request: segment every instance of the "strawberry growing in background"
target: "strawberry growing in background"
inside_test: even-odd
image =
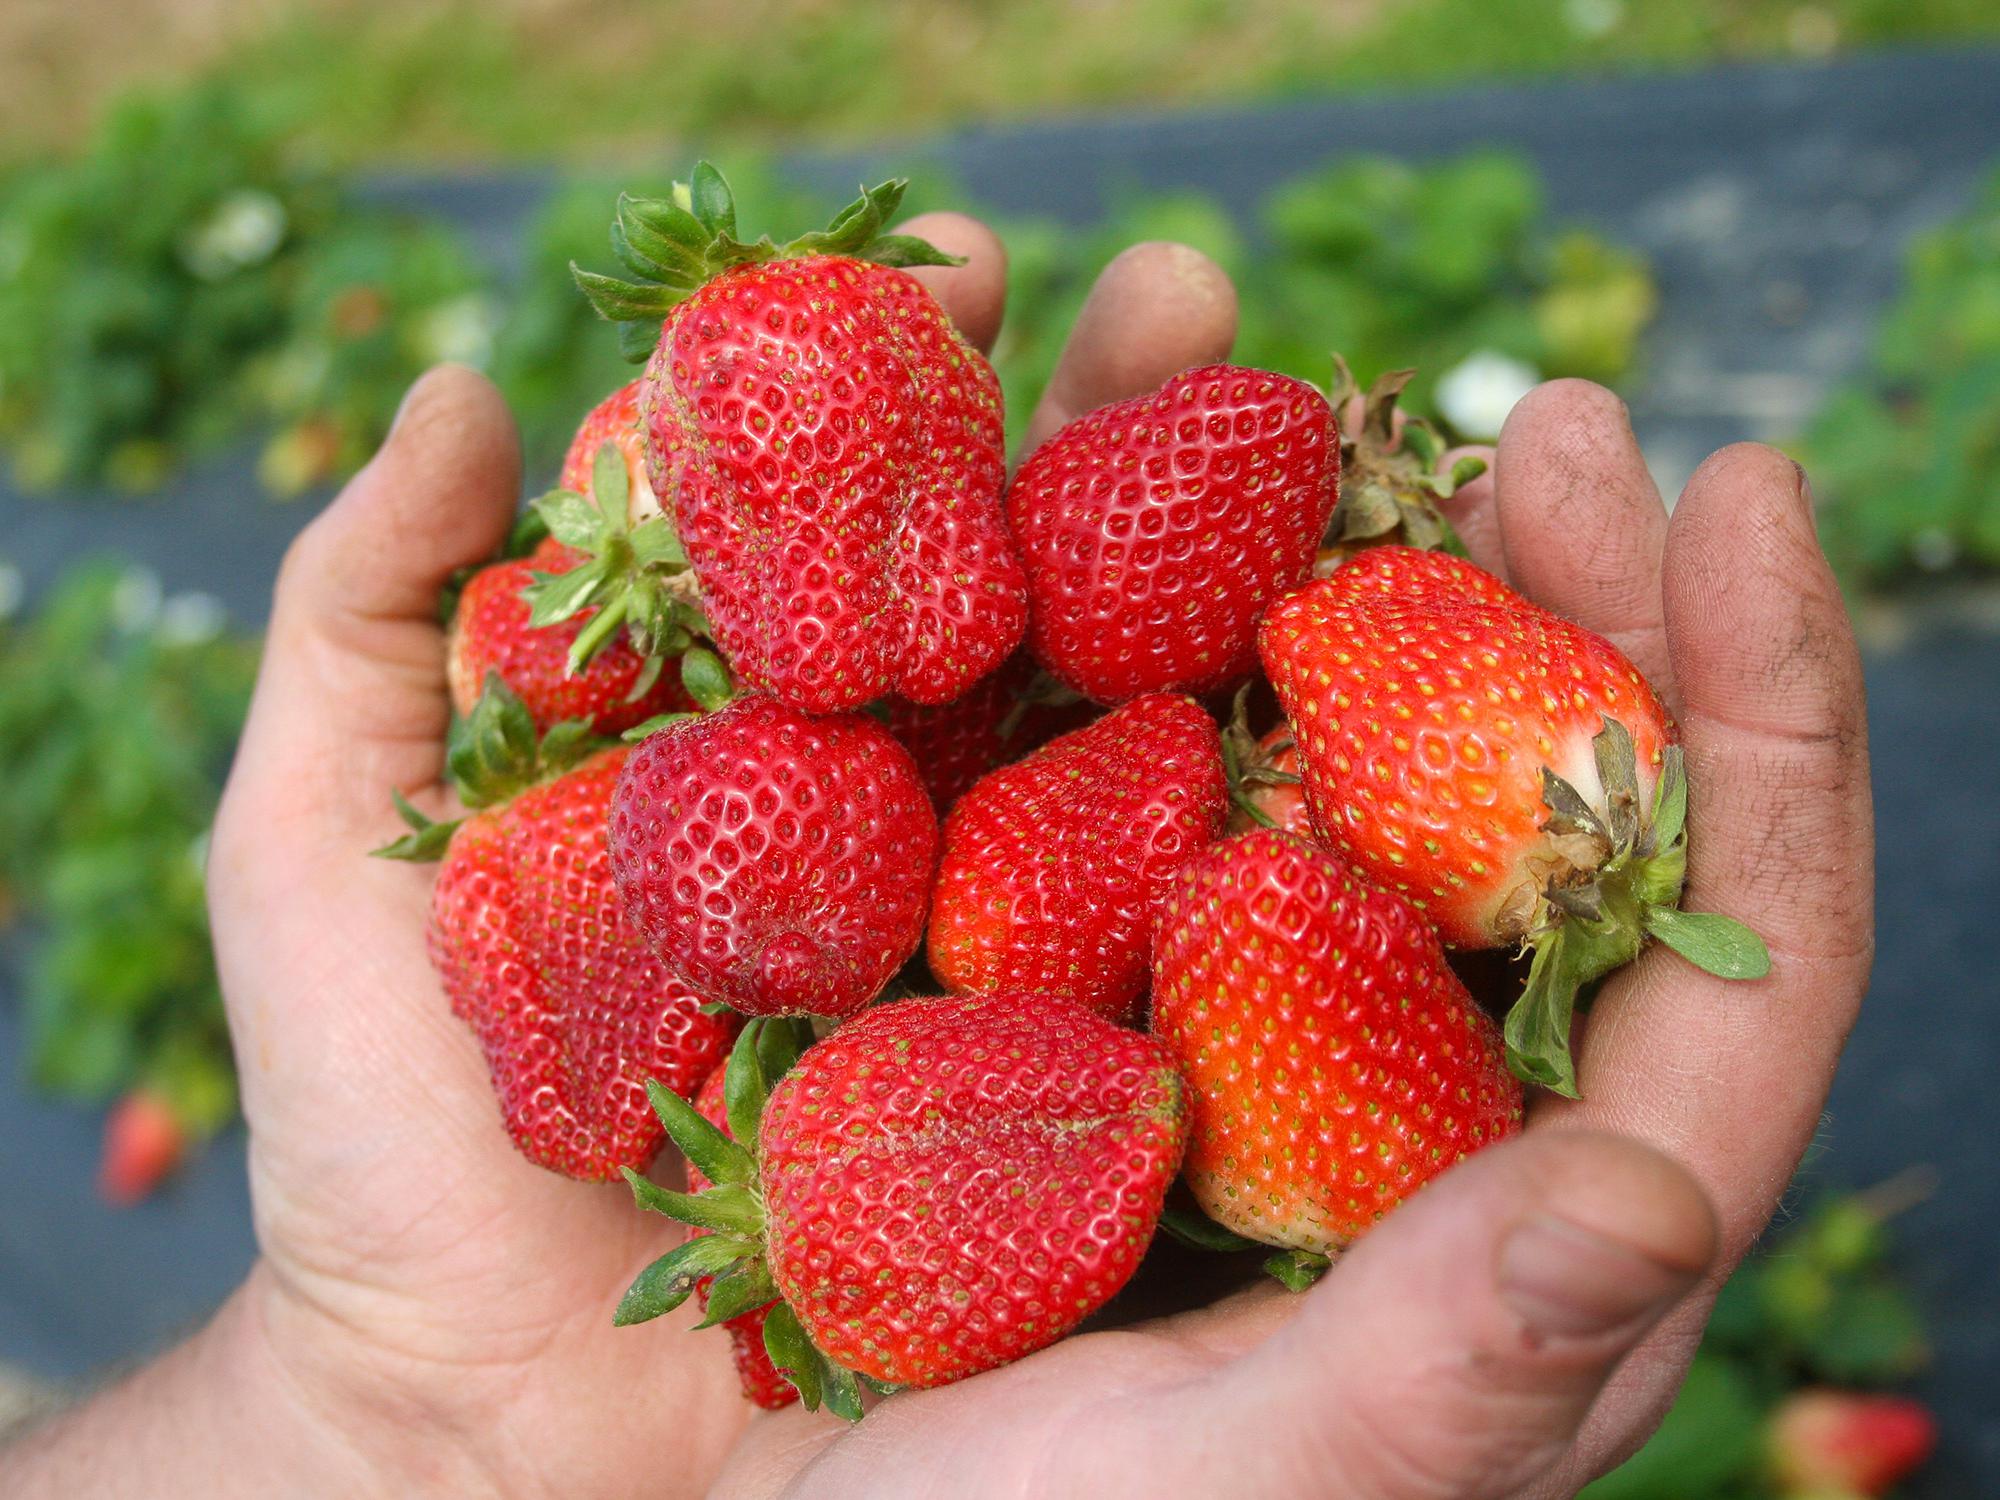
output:
[[[1259,629],[1262,659],[1295,735],[1312,828],[1364,875],[1416,903],[1449,945],[1473,948],[1528,944],[1536,953],[1527,988],[1506,1021],[1509,1059],[1524,1079],[1574,1094],[1569,1022],[1578,988],[1635,957],[1647,938],[1656,937],[1699,966],[1725,977],[1756,978],[1769,971],[1768,955],[1755,935],[1726,917],[1677,910],[1684,873],[1687,782],[1668,713],[1640,674],[1610,642],[1541,608],[1477,567],[1446,554],[1390,545],[1372,547],[1273,606]]]
[[[1338,494],[1340,445],[1333,412],[1322,393],[1303,381],[1263,371],[1216,365],[1185,371],[1154,393],[1099,409],[1073,422],[1033,452],[1007,491],[1007,512],[1021,551],[1031,605],[1029,649],[1054,677],[1085,696],[1112,704],[1149,692],[1176,690],[1199,695],[1247,675],[1256,668],[1255,622],[1273,598],[1306,580]]]
[[[957,802],[946,823],[928,942],[929,966],[948,987],[967,992],[1032,989],[1068,997],[1106,1016],[1122,1016],[1143,993],[1156,913],[1173,873],[1221,833],[1229,801],[1218,732],[1205,711],[1184,696],[1145,696],[983,778]]]
[[[1311,1272],[1438,1173],[1519,1129],[1522,1088],[1507,1068],[1498,1031],[1454,975],[1433,932],[1409,902],[1363,881],[1337,858],[1299,837],[1269,829],[1230,838],[1195,859],[1175,879],[1161,916],[1154,957],[1152,1026],[1180,1066],[1189,1088],[1190,1128],[1186,1175],[1203,1210],[1221,1225],[1252,1240],[1300,1252],[1288,1268]]]
[[[748,1014],[848,1015],[871,1001],[919,944],[937,852],[937,818],[911,757],[880,722],[864,714],[813,717],[761,693],[699,717],[675,723],[647,737],[631,755],[610,809],[612,866],[632,925],[685,983]]]
[[[1938,1438],[1936,1419],[1922,1403],[1908,1397],[1819,1388],[1797,1392],[1786,1398],[1772,1418],[1769,1432],[1770,1464],[1782,1494],[1800,1500],[1866,1500],[1885,1495],[1929,1458]]]
[[[414,832],[382,853],[411,860],[443,857],[432,898],[429,951],[454,1012],[474,1029],[486,1057],[506,1129],[519,1151],[540,1166],[587,1181],[650,1163],[665,1138],[645,1098],[646,1079],[663,1079],[690,1090],[722,1061],[733,1027],[653,957],[624,916],[613,881],[606,831],[612,794],[629,751],[620,745],[601,750],[574,721],[537,740],[526,710],[495,678],[451,751],[452,768],[473,814],[455,824],[431,823],[401,804]]]
[[[188,1132],[169,1100],[156,1090],[140,1087],[127,1092],[113,1106],[105,1120],[97,1185],[101,1196],[116,1206],[132,1206],[149,1196],[164,1178],[178,1168],[188,1147]]]
[[[764,1328],[770,1302],[729,1318],[721,1324],[730,1337],[733,1360],[744,1397],[763,1409],[781,1409],[798,1401],[798,1391],[772,1363],[764,1341]],[[733,1140],[727,1116],[727,1066],[720,1066],[712,1072],[693,1102],[702,1119]],[[689,1193],[698,1194],[715,1185],[691,1162],[687,1169]],[[695,1293],[705,1311],[713,1278],[704,1277],[695,1284]],[[708,1231],[694,1225],[689,1232],[693,1238]]]
[[[859,1379],[886,1386],[938,1386],[1027,1355],[1061,1338],[1126,1284],[1149,1243],[1185,1146],[1185,1112],[1179,1075],[1161,1043],[1049,994],[1005,993],[911,999],[870,1009],[803,1054],[774,1085],[761,1027],[736,1046],[725,1087],[733,1141],[664,1088],[652,1097],[676,1143],[716,1186],[701,1195],[674,1194],[627,1174],[640,1205],[716,1231],[673,1250],[642,1272],[619,1307],[618,1322],[638,1322],[677,1307],[701,1276],[711,1276],[710,1320],[783,1299],[768,1310],[764,1335],[773,1363],[797,1384],[805,1403],[859,1418]]]
[[[651,353],[639,397],[652,490],[668,502],[715,641],[744,683],[813,713],[853,709],[891,693],[924,705],[949,702],[1005,660],[1026,627],[1024,585],[999,502],[1005,475],[1000,387],[987,361],[958,334],[933,296],[900,267],[951,262],[926,242],[883,232],[905,189],[900,179],[867,191],[826,229],[782,245],[738,240],[733,200],[719,173],[703,162],[675,199],[619,199],[613,248],[638,282],[575,272],[599,313],[625,325],[629,349]],[[619,609],[616,581],[588,601]]]

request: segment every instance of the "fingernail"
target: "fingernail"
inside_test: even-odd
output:
[[[1541,1213],[1517,1226],[1501,1246],[1497,1285],[1503,1300],[1522,1318],[1531,1334],[1543,1338],[1578,1338],[1599,1335],[1660,1312],[1692,1287],[1697,1273],[1653,1259],[1631,1246],[1554,1215]]]

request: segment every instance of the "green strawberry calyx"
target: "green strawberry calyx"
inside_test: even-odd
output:
[[[1622,723],[1607,717],[1592,743],[1605,806],[1595,808],[1568,782],[1544,768],[1545,832],[1555,856],[1540,891],[1524,887],[1525,945],[1534,952],[1526,987],[1504,1021],[1507,1063],[1520,1079],[1577,1098],[1577,1082],[1568,1039],[1580,991],[1636,957],[1649,939],[1657,939],[1702,970],[1725,979],[1758,979],[1770,972],[1769,950],[1755,932],[1730,917],[1678,909],[1686,871],[1688,786],[1681,748],[1667,746],[1650,808],[1642,804],[1634,742]]]
[[[796,1388],[807,1411],[825,1407],[850,1422],[862,1417],[861,1385],[883,1394],[892,1389],[836,1364],[817,1348],[773,1282],[764,1249],[764,1207],[758,1185],[757,1135],[770,1090],[812,1042],[812,1030],[795,1019],[774,1018],[749,1021],[740,1034],[726,1066],[724,1095],[728,1132],[716,1128],[690,1103],[655,1081],[647,1084],[648,1096],[671,1141],[712,1184],[697,1194],[663,1189],[630,1167],[623,1170],[638,1206],[703,1230],[649,1264],[628,1287],[613,1316],[614,1325],[626,1326],[651,1320],[681,1306],[704,1278],[709,1281],[704,1329],[765,1308],[764,1342],[773,1366]]]
[[[1241,1235],[1210,1218],[1198,1208],[1170,1205],[1160,1214],[1159,1229],[1188,1248],[1215,1253],[1263,1252],[1265,1256],[1260,1268],[1292,1292],[1307,1290],[1332,1267],[1333,1257],[1320,1251],[1276,1246]]]
[[[1267,748],[1249,727],[1248,704],[1252,684],[1245,684],[1235,695],[1230,722],[1221,731],[1222,756],[1231,805],[1250,825],[1275,830],[1277,823],[1254,798],[1259,787],[1299,785],[1303,779],[1297,774],[1277,769],[1274,761],[1295,743],[1288,736]]]
[[[824,228],[780,244],[766,236],[747,242],[738,237],[735,201],[723,176],[710,162],[698,162],[686,183],[675,183],[670,198],[639,198],[620,194],[611,231],[612,252],[636,280],[608,276],[571,265],[574,279],[599,315],[620,325],[620,346],[634,363],[649,357],[659,339],[661,322],[674,307],[712,279],[736,267],[817,255],[840,255],[894,267],[963,264],[923,239],[887,232],[907,189],[907,179],[897,178],[866,188]]]
[[[592,609],[596,611],[579,632],[569,651],[568,670],[578,673],[623,627],[647,666],[629,696],[635,700],[650,690],[665,660],[678,657],[709,632],[694,574],[669,518],[662,512],[632,525],[628,517],[630,478],[625,458],[615,443],[606,441],[593,458],[592,497],[559,488],[535,500],[534,509],[553,538],[586,556],[573,569],[554,573],[535,571],[521,594],[530,607],[530,626],[543,629]]]
[[[564,720],[538,736],[530,712],[495,670],[488,672],[480,697],[470,713],[454,722],[447,738],[446,771],[463,805],[474,810],[506,802],[529,788],[555,779],[614,742],[594,733],[588,719]],[[392,792],[393,805],[411,832],[370,853],[377,857],[419,862],[441,859],[462,819],[433,820],[415,808],[399,790]]]
[[[1446,547],[1453,535],[1438,505],[1486,470],[1485,460],[1468,455],[1457,460],[1449,471],[1438,471],[1444,443],[1429,422],[1397,412],[1400,395],[1416,372],[1410,369],[1384,372],[1363,394],[1344,358],[1336,353],[1329,399],[1336,413],[1344,413],[1357,399],[1363,405],[1360,426],[1343,432],[1340,494],[1324,543],[1342,559],[1368,546],[1393,543],[1431,551]]]

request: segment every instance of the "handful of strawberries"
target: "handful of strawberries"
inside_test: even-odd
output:
[[[1620,651],[1455,556],[1433,500],[1469,472],[1434,477],[1435,437],[1395,414],[1395,376],[1364,398],[1260,370],[1208,365],[1071,423],[1007,478],[999,383],[908,267],[950,262],[929,244],[888,231],[904,185],[887,182],[789,245],[739,239],[731,194],[706,163],[669,200],[620,199],[611,242],[634,280],[576,274],[646,372],[593,410],[513,553],[462,582],[449,635],[453,776],[469,815],[436,825],[397,800],[413,830],[385,853],[437,860],[430,950],[453,1007],[482,1041],[508,1133],[531,1162],[586,1181],[625,1176],[640,1204],[694,1228],[634,1280],[615,1316],[638,1323],[696,1297],[733,1336],[747,1396],[861,1415],[864,1390],[943,1384],[1028,1354],[1066,1335],[1127,1284],[1162,1224],[1203,1245],[1270,1247],[1268,1270],[1296,1288],[1423,1183],[1520,1127],[1525,1084],[1575,1093],[1568,1038],[1577,997],[1655,938],[1715,974],[1755,978],[1769,966],[1761,942],[1729,918],[1680,911],[1689,785],[1666,709]],[[1454,967],[1453,950],[1531,954],[1498,1023]],[[689,1162],[688,1192],[643,1175],[668,1138]],[[1182,1176],[1202,1214],[1167,1208]]]

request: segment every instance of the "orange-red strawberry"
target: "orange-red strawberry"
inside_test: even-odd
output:
[[[1188,1085],[1191,1117],[1186,1175],[1203,1210],[1226,1227],[1256,1241],[1324,1257],[1341,1249],[1414,1191],[1462,1158],[1515,1132],[1522,1117],[1522,1089],[1506,1067],[1500,1034],[1448,967],[1437,937],[1409,903],[1360,879],[1338,859],[1306,840],[1276,830],[1255,830],[1214,846],[1179,873],[1162,914],[1153,971],[1152,1027],[1178,1061]]]
[[[1769,969],[1761,941],[1728,918],[1676,910],[1685,868],[1686,781],[1668,713],[1636,668],[1610,642],[1532,603],[1472,564],[1441,553],[1383,545],[1370,548],[1272,607],[1258,632],[1264,664],[1296,737],[1312,827],[1369,878],[1409,897],[1453,946],[1487,947],[1529,942],[1537,949],[1529,988],[1506,1025],[1511,1060],[1525,1078],[1574,1092],[1567,1038],[1577,987],[1632,959],[1650,934],[1718,975],[1755,978]]]
[[[729,1334],[733,1359],[744,1397],[763,1409],[780,1409],[798,1401],[798,1390],[774,1367],[764,1343],[764,1325],[771,1303],[767,1303],[727,1319],[721,1325]],[[727,1120],[726,1089],[727,1067],[716,1067],[693,1102],[700,1115],[723,1134],[734,1139]],[[688,1164],[688,1191],[699,1194],[713,1185],[696,1164]],[[712,1277],[703,1277],[694,1285],[701,1307],[707,1308]],[[708,1234],[708,1230],[696,1226],[690,1228],[690,1237]]]
[[[1769,1439],[1772,1468],[1784,1495],[1806,1500],[1864,1500],[1885,1495],[1929,1457],[1937,1441],[1937,1420],[1922,1403],[1906,1397],[1829,1389],[1807,1389],[1788,1396],[1772,1418]]]
[[[128,1207],[146,1198],[181,1162],[188,1145],[188,1131],[169,1100],[157,1090],[141,1087],[124,1094],[114,1105],[105,1120],[98,1178],[99,1193],[109,1202]]]
[[[635,380],[614,391],[589,412],[575,435],[563,461],[558,487],[595,501],[593,474],[603,446],[609,442],[625,463],[627,489],[626,512],[629,525],[635,526],[663,512],[647,474],[643,429],[640,413],[640,382]]]
[[[980,777],[1035,750],[1059,734],[1089,722],[1098,711],[1084,701],[1040,702],[1035,699],[1036,675],[1033,661],[1019,652],[998,671],[980,680],[964,696],[944,705],[919,705],[897,697],[885,701],[883,718],[896,738],[909,750],[942,817]]]
[[[644,1094],[649,1077],[691,1090],[722,1059],[733,1026],[704,1012],[702,998],[657,961],[625,919],[613,882],[606,833],[611,795],[629,751],[611,748],[470,817],[452,830],[433,894],[430,952],[454,1012],[472,1026],[485,1053],[507,1131],[520,1151],[536,1164],[581,1179],[602,1179],[650,1162],[665,1138]],[[435,844],[397,852],[434,854]]]
[[[668,502],[716,643],[747,685],[814,713],[852,709],[891,693],[922,703],[947,703],[1000,664],[1019,641],[1027,617],[1022,578],[999,502],[1005,474],[1000,386],[985,358],[959,335],[932,294],[899,267],[947,260],[924,242],[882,233],[904,190],[899,180],[867,192],[826,230],[783,246],[736,239],[734,204],[718,173],[702,163],[681,201],[620,199],[613,246],[642,283],[576,273],[600,312],[626,324],[651,351],[640,396],[652,490]]]
[[[586,719],[601,734],[617,734],[656,715],[693,708],[676,670],[663,671],[638,653],[623,633],[616,634],[578,670],[571,671],[572,648],[597,611],[593,609],[546,627],[531,624],[531,605],[524,596],[539,574],[568,572],[578,559],[553,538],[547,538],[531,557],[494,563],[472,575],[461,592],[447,639],[447,668],[454,708],[462,715],[472,712],[489,674],[496,673],[526,705],[539,731],[565,720]]]
[[[947,819],[928,942],[930,968],[947,986],[965,992],[1031,989],[1066,996],[1110,1017],[1124,1014],[1143,993],[1155,917],[1172,874],[1221,833],[1229,799],[1215,722],[1189,698],[1159,694],[1142,697],[982,779],[960,799]]]
[[[937,1386],[1019,1358],[1058,1340],[1126,1284],[1149,1243],[1184,1149],[1185,1111],[1181,1081],[1162,1044],[1052,995],[1009,993],[912,999],[867,1010],[803,1054],[764,1099],[759,1039],[746,1036],[731,1058],[729,1119],[739,1141],[754,1120],[755,1155],[742,1149],[664,1089],[653,1096],[677,1143],[717,1186],[699,1197],[667,1193],[631,1175],[640,1204],[716,1230],[647,1268],[620,1306],[620,1322],[652,1317],[683,1300],[694,1276],[716,1275],[708,1308],[760,1305],[775,1291],[764,1332],[774,1363],[798,1384],[807,1403],[859,1417],[857,1377],[888,1385]]]
[[[611,807],[611,851],[618,884],[633,925],[685,982],[749,1015],[848,1015],[873,999],[920,942],[937,844],[937,818],[911,757],[880,722],[864,714],[813,717],[760,693],[657,731],[637,746]]]
[[[1031,603],[1030,650],[1055,677],[1089,698],[1114,703],[1154,691],[1208,692],[1247,675],[1256,667],[1255,622],[1272,599],[1306,579],[1336,501],[1341,449],[1333,411],[1318,389],[1290,377],[1223,364],[1187,370],[1154,393],[1099,409],[1073,422],[1036,450],[1009,486],[1006,509],[1020,548]]]

